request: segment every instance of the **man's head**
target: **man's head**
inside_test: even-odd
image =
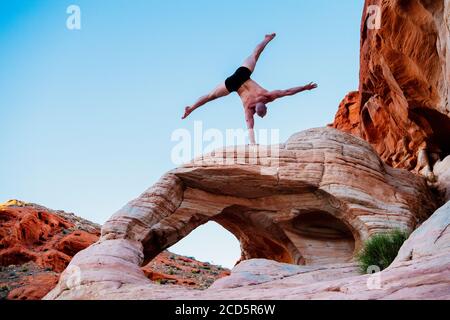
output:
[[[267,114],[267,108],[265,104],[261,102],[260,102],[256,104],[255,108],[256,110],[256,114],[262,118]]]

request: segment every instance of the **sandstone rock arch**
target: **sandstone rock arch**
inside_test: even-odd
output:
[[[197,227],[211,220],[218,222],[235,235],[241,242],[242,254],[241,259],[264,258],[298,264],[336,262],[351,259],[354,250],[360,247],[360,243],[372,233],[384,229],[397,227],[412,229],[418,220],[426,216],[426,209],[419,205],[414,195],[422,197],[430,195],[423,180],[412,175],[386,167],[368,144],[360,140],[330,128],[309,130],[295,135],[284,145],[277,146],[276,160],[270,155],[258,160],[260,165],[216,163],[225,154],[236,154],[235,159],[252,157],[249,151],[244,147],[204,156],[201,162],[194,162],[168,173],[155,185],[116,213],[102,228],[102,239],[125,238],[142,242],[146,262],[187,235]],[[303,218],[314,224],[309,229],[318,229],[315,240],[314,233],[305,231],[306,225],[297,228]],[[314,246],[324,254],[301,254],[308,247]],[[326,256],[325,251],[319,248],[328,248],[335,259]],[[278,164],[274,171],[261,169],[272,168],[271,163]],[[323,218],[314,220],[314,213]],[[410,185],[416,186],[411,194]],[[373,188],[371,182],[378,187]]]
[[[305,264],[347,262],[351,260],[355,247],[355,238],[360,241],[359,233],[355,227],[339,219],[345,214],[329,204],[328,199],[321,195],[320,197],[316,196],[316,205],[309,200],[309,206],[301,206],[297,203],[295,208],[286,207],[286,203],[274,205],[266,209],[263,204],[240,201],[234,199],[236,204],[223,204],[223,210],[206,208],[204,212],[198,211],[187,218],[184,210],[173,214],[166,219],[162,219],[158,225],[143,242],[146,262],[158,254],[160,250],[166,249],[185,237],[200,225],[210,221],[215,221],[234,235],[241,244],[241,261],[256,258],[264,258],[287,263],[304,265]],[[211,195],[201,194],[203,199],[209,197],[212,202]],[[312,247],[319,250],[315,252],[310,252]],[[158,248],[158,250],[148,250],[144,248]],[[296,196],[304,200],[311,196],[300,197]],[[174,228],[169,226],[179,226]]]
[[[99,242],[76,255],[69,266],[81,269],[81,284],[96,282],[120,287],[124,283],[149,283],[138,267],[187,235],[198,226],[212,220],[219,223],[235,235],[240,240],[242,252],[241,259],[264,258],[296,264],[317,265],[350,261],[362,242],[374,233],[395,228],[411,230],[435,209],[433,196],[428,189],[425,179],[404,170],[395,169],[385,166],[368,142],[331,128],[317,128],[295,134],[287,142],[276,147],[276,151],[262,156],[256,155],[256,164],[244,163],[254,156],[246,147],[231,148],[204,156],[201,162],[196,161],[167,173],[153,186],[114,214],[103,227]],[[231,155],[235,161],[229,165],[220,161],[224,154]],[[63,290],[68,273],[62,275],[59,290]]]

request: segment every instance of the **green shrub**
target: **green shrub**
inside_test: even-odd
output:
[[[6,285],[4,285],[0,287],[0,300],[6,300],[10,290],[12,289],[8,286]]]
[[[361,273],[367,273],[368,268],[371,266],[378,266],[382,270],[388,267],[393,261],[397,255],[399,250],[409,235],[406,231],[398,229],[385,233],[376,234],[366,241],[362,250],[357,254],[357,259]]]

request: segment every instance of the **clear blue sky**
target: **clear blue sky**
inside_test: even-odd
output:
[[[73,212],[101,224],[120,207],[138,195],[174,166],[171,162],[171,133],[178,128],[193,129],[194,120],[202,120],[205,128],[245,128],[245,123],[238,95],[232,95],[214,102],[195,112],[184,122],[180,120],[184,107],[214,87],[232,73],[266,33],[277,32],[278,36],[262,55],[253,78],[269,89],[286,88],[314,81],[320,85],[318,90],[275,102],[270,108],[268,117],[255,123],[258,128],[279,129],[282,141],[298,131],[331,123],[339,103],[346,93],[357,88],[359,60],[359,30],[363,1],[301,0],[266,1],[258,0],[197,1],[99,0],[22,0],[24,1],[0,1],[0,202],[15,198]],[[209,224],[197,230],[174,249],[178,252],[230,266],[237,257],[239,249],[234,238],[216,226]],[[71,31],[66,28],[67,8],[71,3],[81,7],[82,30]]]

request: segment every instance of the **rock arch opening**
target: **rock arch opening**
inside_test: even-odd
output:
[[[343,263],[351,261],[353,257],[355,249],[355,238],[349,226],[339,219],[324,211],[307,210],[302,212],[295,218],[284,225],[285,232],[294,244],[296,248],[300,251],[306,265],[338,263]]]
[[[156,255],[158,251],[168,248],[176,253],[189,256],[194,256],[199,260],[211,262],[232,268],[239,261],[258,258],[274,260],[279,262],[302,265],[315,265],[351,262],[355,249],[355,236],[352,226],[338,218],[339,214],[335,212],[331,213],[318,208],[308,209],[300,209],[290,208],[283,211],[264,209],[239,205],[230,205],[215,214],[194,214],[188,219],[183,215],[173,215],[166,221],[162,221],[158,227],[166,231],[152,234],[152,254]],[[169,223],[172,227],[165,228]],[[176,231],[172,226],[178,226]],[[225,230],[216,225],[221,225]],[[158,243],[158,248],[153,246]],[[234,253],[235,259],[231,257]]]
[[[234,235],[217,223],[213,221],[210,221],[205,224],[200,226],[194,230],[187,236],[168,249],[170,251],[181,255],[194,257],[197,260],[205,262],[209,262],[215,265],[219,265],[228,268],[232,268],[240,258],[241,254],[241,251],[239,242]]]
[[[256,258],[263,258],[293,264],[304,264],[301,255],[282,229],[270,217],[277,212],[270,212],[262,210],[258,210],[242,206],[234,205],[224,209],[221,214],[217,215],[213,219],[236,236],[240,243],[241,247],[241,260],[246,260]]]
[[[242,255],[241,259],[263,258],[292,264],[309,265],[340,263],[350,262],[354,255],[356,243],[354,235],[350,226],[326,211],[316,210],[298,210],[295,218],[284,221],[276,221],[269,217],[280,214],[237,206],[232,206],[227,208],[219,215],[213,219],[219,223],[235,235],[241,243]]]

